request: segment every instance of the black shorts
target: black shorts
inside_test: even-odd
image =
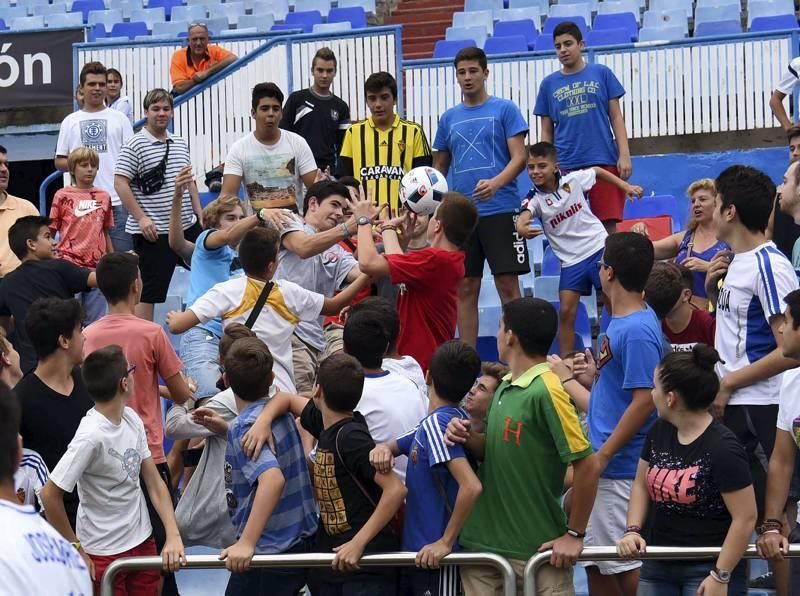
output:
[[[156,304],[165,302],[175,266],[181,263],[179,257],[169,246],[167,234],[159,234],[156,242],[147,241],[142,234],[132,234],[134,250],[139,257],[139,265],[142,277],[143,285],[142,295],[140,301],[149,304]],[[201,225],[196,223],[184,231],[185,238],[193,243],[202,231]]]
[[[506,213],[479,217],[476,229],[467,241],[465,248],[465,277],[479,278],[483,276],[484,261],[488,261],[493,275],[510,274],[523,274],[530,271],[526,241],[516,232],[515,225],[518,214]]]
[[[462,589],[458,567],[453,565],[445,565],[437,569],[426,569],[415,567],[402,568],[401,593],[404,596],[458,596],[462,593]]]
[[[158,554],[162,550],[166,541],[166,532],[162,521],[151,500],[146,486],[143,480],[139,481],[144,494],[152,529],[153,535]],[[174,596],[178,594],[178,591],[174,573],[161,572],[163,579],[162,596]],[[166,485],[172,500],[173,510],[176,504],[174,493],[172,489],[170,471],[167,463],[155,464],[159,475]]]

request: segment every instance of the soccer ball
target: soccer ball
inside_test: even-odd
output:
[[[423,166],[411,170],[403,176],[400,185],[400,200],[403,206],[419,215],[432,215],[442,200],[444,193],[448,191],[448,185],[445,176],[434,168]]]

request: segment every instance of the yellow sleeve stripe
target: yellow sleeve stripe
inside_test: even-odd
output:
[[[561,384],[557,376],[551,371],[543,372],[541,376],[551,397],[553,405],[560,422],[568,446],[571,453],[579,453],[589,449],[591,445],[582,428],[575,406]]]
[[[238,307],[222,316],[223,320],[231,319],[244,315],[253,309],[265,284],[247,277],[245,292],[241,302]],[[264,307],[268,307],[292,325],[297,325],[300,321],[299,317],[287,306],[279,286],[275,283]]]

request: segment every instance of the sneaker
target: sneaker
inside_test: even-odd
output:
[[[752,589],[766,589],[775,590],[775,581],[773,573],[769,571],[757,577],[751,578],[748,582],[748,587]]]

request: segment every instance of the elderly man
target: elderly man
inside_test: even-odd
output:
[[[171,59],[170,74],[173,87],[172,91],[176,95],[182,94],[232,63],[239,57],[218,45],[209,45],[209,31],[205,23],[192,23],[188,29],[188,48],[176,50]]]
[[[19,260],[10,249],[8,238],[8,232],[11,227],[19,218],[30,215],[38,215],[38,209],[29,201],[10,195],[7,191],[10,175],[8,164],[8,157],[6,148],[0,145],[0,279],[21,264]]]

